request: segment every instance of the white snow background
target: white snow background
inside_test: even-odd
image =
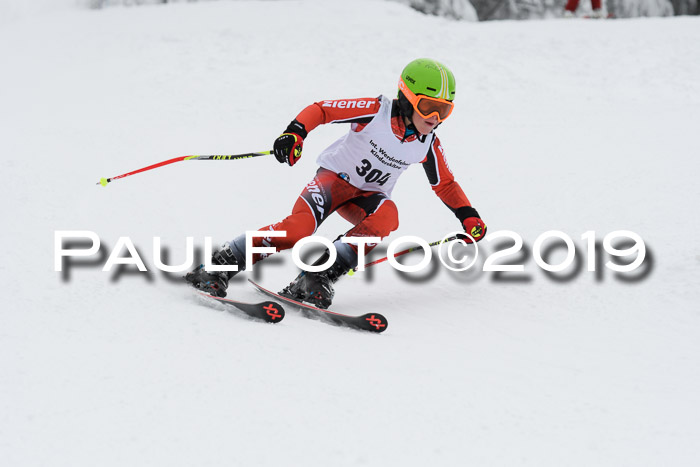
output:
[[[213,2],[92,11],[69,8],[0,22],[1,235],[0,276],[4,298],[0,318],[0,458],[5,466],[278,465],[673,466],[697,466],[700,410],[700,247],[698,132],[700,117],[700,18],[692,17],[604,21],[570,20],[470,23],[425,16],[397,3],[374,1],[328,2]],[[264,151],[303,107],[320,99],[393,95],[404,64],[423,55],[448,63],[457,77],[456,110],[438,131],[453,171],[492,232],[513,230],[531,247],[541,233],[559,229],[574,238],[584,268],[568,282],[551,280],[528,255],[510,257],[524,262],[528,282],[494,280],[494,273],[450,273],[442,266],[407,281],[386,263],[338,283],[334,310],[346,313],[382,312],[391,323],[385,334],[373,335],[305,319],[291,309],[282,323],[269,326],[200,302],[186,287],[166,280],[154,267],[152,237],[161,236],[174,264],[185,260],[185,237],[214,237],[216,244],[283,218],[315,171],[315,155],[349,129],[344,124],[320,127],[307,138],[301,163],[291,169],[267,157],[232,162],[188,161],[122,179],[102,188],[95,182],[176,156]],[[122,235],[132,238],[152,274],[101,272],[106,256],[88,267],[71,268],[68,281],[54,270],[54,233],[58,230],[91,230],[101,237],[105,256]],[[394,193],[402,225],[385,241],[414,234],[432,242],[460,225],[432,193],[420,166],[403,176]],[[629,283],[598,263],[599,274],[585,271],[585,231],[595,231],[598,239],[620,228],[638,233],[649,247],[648,277]],[[230,297],[261,302],[244,280],[252,275],[277,290],[298,272],[286,251],[233,281]],[[335,215],[317,233],[332,240],[350,226]],[[495,246],[483,241],[484,254]]]

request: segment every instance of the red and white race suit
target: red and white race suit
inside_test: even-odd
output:
[[[375,98],[344,99],[320,101],[306,107],[295,119],[309,132],[321,124],[332,123],[351,123],[350,131],[322,152],[317,161],[320,167],[314,179],[307,184],[294,205],[292,214],[280,222],[260,228],[260,231],[287,231],[286,237],[254,238],[253,246],[275,246],[278,251],[290,248],[300,239],[313,234],[324,220],[335,211],[354,225],[345,235],[357,237],[385,237],[398,228],[398,211],[390,196],[398,178],[411,164],[422,163],[433,191],[462,222],[461,208],[472,206],[448,167],[440,141],[433,131],[426,136],[407,129],[403,118],[399,113],[398,102],[385,96]],[[265,256],[254,255],[253,263]],[[240,244],[243,237],[239,237],[233,241]],[[373,244],[368,246],[367,251],[371,250]]]
[[[397,138],[393,131],[391,119],[392,101],[381,95],[379,108],[370,122],[359,131],[350,131],[343,137],[339,139],[321,153],[317,160],[318,165],[339,174],[347,174],[347,182],[364,191],[372,191],[385,193],[389,197],[399,177],[410,165],[424,161],[435,138],[434,132],[422,139],[417,138],[410,142]]]

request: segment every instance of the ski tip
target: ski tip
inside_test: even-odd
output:
[[[283,320],[285,316],[285,312],[283,307],[279,304],[275,302],[271,301],[267,301],[260,304],[261,308],[265,313],[264,317],[265,321],[272,323],[277,323]]]
[[[359,317],[362,323],[362,329],[372,332],[379,333],[384,332],[388,326],[388,322],[386,318],[382,315],[378,313],[368,313]]]

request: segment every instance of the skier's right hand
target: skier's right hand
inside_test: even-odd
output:
[[[273,151],[276,158],[280,163],[286,163],[290,166],[292,166],[300,159],[303,145],[303,139],[299,134],[287,132],[281,135],[274,141]]]

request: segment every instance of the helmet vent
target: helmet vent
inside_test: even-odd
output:
[[[429,87],[426,87],[426,89],[434,92],[437,92],[437,89]]]

